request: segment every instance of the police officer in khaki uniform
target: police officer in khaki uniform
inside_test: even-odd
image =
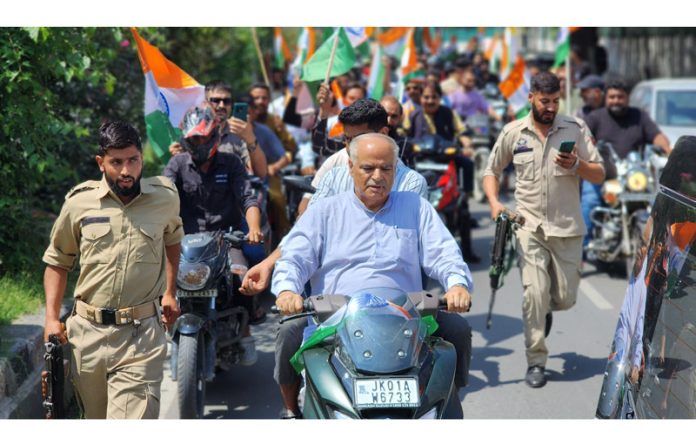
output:
[[[170,327],[180,313],[175,298],[176,279],[183,228],[179,213],[179,201],[176,187],[166,177],[141,178],[143,161],[140,136],[132,126],[124,122],[107,122],[100,127],[99,154],[95,157],[103,176],[102,181],[88,181],[72,188],[52,229],[50,243],[42,259],[47,265],[45,272],[46,316],[45,337],[53,333],[71,346],[73,383],[87,418],[158,418],[160,389],[167,346],[163,323]],[[80,273],[75,291],[75,306],[64,333],[58,318],[69,274],[79,259]]]
[[[532,77],[529,98],[531,112],[528,116],[506,125],[493,148],[483,180],[483,187],[491,207],[491,215],[494,219],[504,207],[499,200],[499,177],[505,167],[512,161],[516,171],[515,208],[527,220],[517,233],[517,250],[520,254],[520,264],[523,288],[523,316],[526,352],[528,367],[525,380],[530,387],[541,387],[546,383],[545,366],[548,354],[544,339],[551,327],[551,311],[570,309],[575,303],[579,284],[582,255],[582,239],[586,229],[581,215],[579,183],[580,178],[593,183],[601,183],[605,178],[600,156],[593,143],[587,127],[575,117],[557,115],[561,91],[558,78],[551,73],[543,72]],[[559,152],[562,141],[573,141],[573,150],[567,154]]]

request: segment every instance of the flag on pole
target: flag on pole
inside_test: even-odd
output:
[[[570,37],[573,32],[580,28],[574,27],[560,27],[559,30],[556,41],[556,46],[554,62],[552,68],[556,68],[564,64],[569,56],[570,52]]]
[[[300,75],[302,67],[314,54],[316,47],[316,33],[314,28],[310,27],[305,27],[299,37],[297,44],[297,55],[292,65],[293,71]]]
[[[274,45],[275,65],[277,68],[284,69],[286,62],[292,59],[292,57],[288,46],[283,36],[282,31],[280,27],[274,27]]]
[[[516,62],[509,74],[499,85],[501,93],[507,100],[512,109],[516,113],[525,107],[528,103],[528,99],[530,79],[525,62],[522,56],[518,54]]]
[[[356,48],[365,42],[372,34],[375,28],[371,27],[345,27],[344,29],[353,47]]]
[[[302,68],[301,80],[307,82],[311,82],[325,79],[328,68],[333,46],[334,40],[338,35],[338,43],[333,64],[330,75],[330,77],[338,76],[347,72],[354,66],[356,59],[354,51],[350,41],[343,28],[339,28],[317,49],[312,58],[308,60]]]
[[[410,28],[400,27],[393,27],[377,36],[378,43],[382,46],[385,53],[386,54],[392,57],[399,57],[401,54],[405,46]]]
[[[435,55],[437,54],[442,43],[442,35],[439,30],[435,30],[434,37],[431,36],[430,27],[423,27],[423,41],[428,50],[431,55]]]
[[[178,140],[181,134],[178,127],[188,109],[199,104],[205,100],[204,86],[199,84],[196,80],[170,61],[156,48],[142,38],[135,28],[131,28],[137,47],[138,54],[145,77],[145,91],[144,110],[147,136],[157,157],[167,162],[169,155],[168,147],[173,142]]]
[[[398,74],[400,80],[399,85],[398,98],[403,102],[405,90],[405,84],[414,79],[425,80],[425,73],[418,62],[414,34],[416,29],[411,27],[407,35],[406,45],[402,53],[400,66]]]
[[[384,94],[384,84],[386,71],[382,58],[383,60],[384,51],[380,45],[376,45],[375,51],[373,55],[370,67],[370,74],[367,89],[368,93],[368,97],[376,100],[380,100]]]

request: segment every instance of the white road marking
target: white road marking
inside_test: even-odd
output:
[[[579,288],[582,293],[589,298],[592,303],[600,310],[608,310],[613,309],[612,304],[606,299],[602,295],[588,280],[581,280]]]

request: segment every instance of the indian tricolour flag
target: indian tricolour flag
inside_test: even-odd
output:
[[[281,27],[274,27],[274,44],[275,66],[281,69],[285,69],[285,63],[293,58],[292,57],[288,46],[283,36]]]
[[[171,143],[178,140],[180,136],[180,131],[178,127],[188,109],[201,103],[205,98],[204,87],[164,56],[158,49],[142,39],[135,28],[131,28],[138,50],[138,54],[145,77],[145,103],[144,110],[147,136],[158,158],[167,160],[169,156],[168,148]]]
[[[376,100],[380,100],[384,94],[384,86],[386,71],[383,61],[384,52],[380,45],[376,45],[375,51],[373,55],[370,70],[370,75],[367,88],[368,94],[369,97]]]
[[[528,103],[528,98],[530,82],[530,77],[524,59],[519,50],[520,47],[519,36],[516,30],[511,28],[506,28],[505,33],[503,57],[501,63],[500,77],[502,80],[499,85],[500,91],[507,100],[512,109],[516,113],[525,107]]]
[[[400,81],[399,86],[398,97],[402,103],[405,98],[405,85],[411,80],[416,79],[425,80],[425,74],[418,62],[415,41],[415,28],[410,28],[407,36],[406,45],[401,56],[400,68],[398,73]]]
[[[580,28],[574,27],[561,27],[559,30],[556,41],[556,47],[555,54],[554,63],[552,68],[556,68],[564,64],[568,58],[570,53],[570,39],[571,33],[575,31]]]
[[[394,27],[377,35],[377,40],[386,54],[392,57],[399,57],[405,47],[411,28],[401,27]]]
[[[314,28],[310,27],[305,27],[299,37],[298,37],[296,57],[292,65],[292,69],[295,74],[299,76],[302,70],[302,66],[310,59],[311,59],[316,49],[316,33]]]

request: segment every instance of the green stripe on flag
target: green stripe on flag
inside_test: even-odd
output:
[[[170,159],[169,147],[172,143],[179,140],[181,132],[178,128],[172,127],[168,117],[161,111],[157,110],[145,116],[146,131],[149,141],[157,157],[165,163]]]

